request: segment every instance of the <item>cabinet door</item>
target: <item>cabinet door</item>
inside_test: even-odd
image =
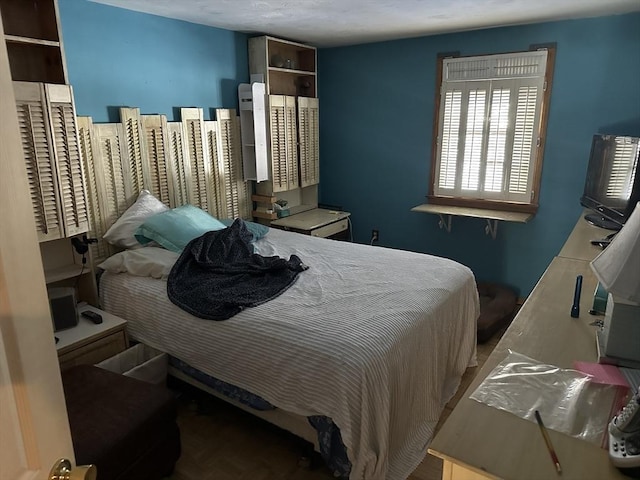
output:
[[[300,182],[302,187],[319,184],[319,112],[318,107],[319,103],[318,98],[298,97],[298,123],[300,154]]]
[[[42,84],[26,82],[13,82],[21,138],[24,156],[27,168],[28,180],[39,242],[63,238],[64,234],[60,204],[58,200],[58,184],[53,146],[48,118],[44,88]]]
[[[73,99],[72,88],[68,85],[61,85],[45,84],[45,88],[58,176],[58,184],[60,195],[62,216],[65,233],[67,237],[87,232],[89,228],[87,204],[85,193],[85,182]]]
[[[280,95],[269,95],[269,115],[271,148],[270,147],[271,160],[273,192],[287,191],[299,187],[298,151],[297,147],[296,102],[295,97]]]

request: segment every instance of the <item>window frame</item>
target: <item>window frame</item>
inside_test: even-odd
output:
[[[469,198],[441,195],[436,195],[434,191],[437,180],[439,127],[441,110],[441,92],[443,80],[443,70],[444,60],[450,58],[471,58],[485,56],[522,53],[522,51],[506,52],[478,55],[461,56],[457,53],[447,53],[439,54],[437,58],[433,123],[432,130],[431,164],[429,190],[427,197],[429,202],[434,204],[528,213],[536,213],[538,209],[546,138],[546,133],[550,106],[553,77],[557,45],[553,44],[531,45],[528,51],[547,50],[547,58],[544,79],[543,94],[538,127],[538,146],[535,156],[532,160],[534,164],[533,178],[531,183],[532,191],[531,199],[528,203],[500,200]]]

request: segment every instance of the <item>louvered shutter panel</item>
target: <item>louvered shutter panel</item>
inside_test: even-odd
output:
[[[122,107],[120,110],[120,116],[124,137],[122,141],[123,158],[129,167],[124,172],[128,172],[130,185],[133,193],[137,194],[144,188],[151,190],[150,179],[149,165],[145,142],[142,138],[142,128],[139,108],[132,108]]]
[[[210,168],[211,175],[208,182],[209,200],[209,213],[218,218],[227,218],[224,207],[225,190],[224,173],[219,156],[218,136],[217,121],[205,121],[204,126],[206,137],[207,153],[211,163]]]
[[[147,187],[154,196],[170,207],[175,207],[174,182],[171,166],[171,162],[169,158],[170,152],[170,147],[169,132],[165,115],[142,115],[141,118],[143,144],[145,145],[146,158],[143,159],[143,164],[147,165],[148,171],[148,178]]]
[[[319,183],[319,109],[318,111],[319,102],[317,98],[298,97],[298,126],[300,149],[300,186],[304,187],[317,184]]]
[[[201,108],[181,108],[181,114],[183,133],[183,139],[186,157],[185,159],[189,164],[190,168],[188,172],[187,181],[187,187],[189,202],[207,211],[209,210],[209,197],[207,184],[211,175],[205,136],[203,121],[203,112]]]
[[[63,223],[66,236],[71,236],[87,232],[89,227],[87,204],[85,194],[85,182],[78,135],[72,89],[69,85],[60,85],[46,84],[45,89],[48,105],[56,162],[58,170],[58,183],[60,194]]]
[[[223,206],[226,218],[248,218],[251,212],[250,191],[243,177],[242,162],[240,142],[239,120],[234,109],[216,109],[218,135],[218,153],[217,157],[218,167],[223,173],[222,178],[224,185]]]
[[[287,96],[285,99],[286,133],[287,163],[287,177],[289,189],[299,188],[299,180],[298,140],[297,129],[296,104],[296,98]]]
[[[271,156],[272,172],[273,192],[287,191],[299,187],[298,159],[295,97],[279,95],[269,95],[271,146]]]
[[[532,197],[532,187],[537,149],[547,52],[537,51],[479,57],[446,59],[443,63],[443,83],[441,87],[439,128],[434,191],[436,195],[528,203]]]
[[[285,97],[280,95],[269,95],[269,101],[270,123],[271,149],[271,161],[273,192],[288,191],[287,172],[286,130],[285,121]]]
[[[103,195],[105,227],[109,228],[124,212],[128,207],[133,196],[130,186],[126,182],[122,159],[121,134],[120,124],[94,124],[93,129],[99,147],[98,152],[94,152],[94,159],[99,165],[104,177],[104,191]]]
[[[97,141],[93,132],[93,125],[91,117],[77,117],[78,129],[87,189],[86,195],[89,208],[89,236],[98,240],[90,245],[91,257],[94,264],[102,261],[112,254],[109,244],[102,238],[107,229],[106,227],[105,208],[102,197],[106,187],[104,183],[105,177],[99,160],[96,160],[96,153],[99,149]]]
[[[185,151],[183,141],[183,130],[181,122],[168,122],[167,126],[169,134],[169,166],[174,179],[174,205],[179,206],[189,203],[187,181],[187,179],[190,175],[190,167],[185,157]]]
[[[62,218],[57,190],[57,177],[54,154],[49,127],[44,89],[42,84],[26,82],[13,82],[20,132],[25,160],[34,215],[39,241],[46,241],[64,237]]]

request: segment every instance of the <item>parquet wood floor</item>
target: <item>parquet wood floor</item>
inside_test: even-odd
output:
[[[293,435],[230,405],[184,384],[178,386],[169,384],[179,392],[179,422],[182,442],[182,455],[173,474],[167,480],[326,480],[334,478],[316,454],[311,457],[311,466],[299,466],[300,459],[309,453],[307,444]],[[448,416],[502,336],[504,329],[486,343],[478,346],[478,367],[468,369],[464,375],[458,393],[445,407],[436,431]],[[442,461],[428,454],[408,480],[441,480]]]

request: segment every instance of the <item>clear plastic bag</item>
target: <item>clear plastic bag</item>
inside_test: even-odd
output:
[[[546,427],[605,447],[607,425],[610,419],[617,391],[615,387],[591,382],[589,375],[570,369],[563,369],[553,365],[544,364],[518,353],[510,351],[507,357],[500,362],[472,394],[469,398],[495,408],[507,411],[535,423],[535,411],[539,410]]]

